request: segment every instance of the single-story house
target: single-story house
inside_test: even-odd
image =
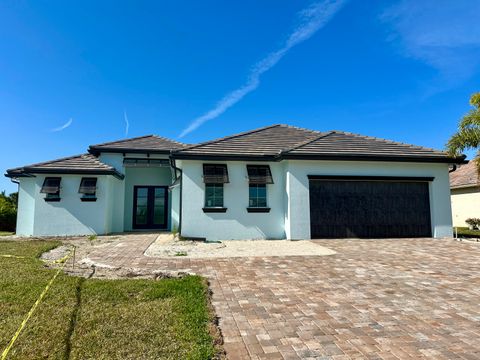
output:
[[[458,169],[450,174],[450,180],[451,202],[452,209],[453,225],[457,227],[464,227],[468,226],[465,222],[466,219],[471,218],[480,218],[480,176],[475,161],[471,161],[467,164],[461,165]]]
[[[455,164],[464,162],[464,157],[452,158],[442,151],[339,131],[320,132],[286,125],[274,125],[194,145],[188,145],[153,135],[89,146],[88,153],[8,170],[6,176],[19,183],[19,196],[17,234],[31,236],[99,234],[148,230],[177,230],[185,237],[212,240],[243,239],[276,239],[414,237],[439,237],[452,236],[452,222],[450,202],[449,169]]]

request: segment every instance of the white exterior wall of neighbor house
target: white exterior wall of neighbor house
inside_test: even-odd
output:
[[[433,237],[452,237],[452,225],[449,189],[448,164],[391,162],[329,161],[295,161],[291,160],[286,163],[287,195],[289,200],[286,217],[289,223],[284,226],[287,230],[286,235],[288,239],[310,239],[310,219],[309,184],[308,175],[339,175],[362,176],[390,176],[435,177],[430,184],[430,200],[432,231]]]
[[[452,211],[453,225],[459,227],[464,227],[469,226],[464,222],[468,218],[480,218],[480,186],[475,187],[467,187],[463,188],[451,189],[451,201]]]
[[[61,178],[60,202],[44,202],[45,194],[40,193],[45,177],[54,176],[37,174],[35,178],[20,178],[19,195],[19,209],[17,235],[28,236],[51,236],[74,235],[103,234],[109,232],[111,227],[111,219],[108,208],[109,196],[109,179],[106,175],[97,176],[97,202],[81,202],[81,195],[78,191],[82,175],[70,175],[64,174],[54,175]]]
[[[221,161],[201,161],[184,160],[176,162],[182,169],[182,235],[186,237],[201,237],[210,240],[253,239],[285,239],[285,183],[283,164],[277,163],[262,163],[270,165],[274,184],[267,185],[267,206],[271,208],[270,213],[248,213],[247,209],[249,202],[249,185],[246,165],[252,162],[234,161],[227,162]],[[205,185],[203,181],[203,163],[227,164],[230,183],[224,184],[224,206],[228,210],[224,213],[204,213],[202,209],[205,202]],[[256,161],[254,164],[263,164]]]

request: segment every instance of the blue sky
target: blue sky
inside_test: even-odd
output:
[[[480,10],[480,0],[328,1],[237,1],[4,1],[0,2],[0,124],[3,136],[0,142],[0,170],[84,152],[90,144],[153,133],[190,143],[202,141],[275,123],[283,123],[320,130],[337,129],[442,149],[461,116],[469,110],[468,101],[470,94],[480,90],[480,23],[476,17]],[[2,177],[0,190],[15,191],[16,185]],[[127,133],[125,116],[129,124]]]

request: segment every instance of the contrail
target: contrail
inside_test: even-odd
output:
[[[127,115],[126,110],[124,110],[124,114],[125,128],[125,136],[128,136],[129,128],[129,121]]]
[[[299,24],[290,34],[281,48],[269,54],[263,59],[254,65],[250,71],[249,75],[245,84],[237,89],[229,93],[220,100],[213,109],[193,120],[188,127],[183,130],[179,136],[181,138],[193,131],[204,123],[217,117],[223,113],[229,108],[241,100],[244,96],[253,91],[259,86],[261,75],[269,70],[277,64],[287,53],[290,49],[313,36],[316,32],[328,23],[328,22],[341,8],[346,2],[346,0],[325,0],[327,1],[317,2],[302,10],[298,15]]]
[[[63,130],[67,128],[73,123],[73,119],[71,117],[65,124],[59,127],[52,129],[51,128],[51,132],[58,132]]]

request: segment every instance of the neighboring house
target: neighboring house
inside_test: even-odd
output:
[[[204,238],[209,240],[244,239],[295,239],[361,237],[441,237],[453,235],[449,191],[449,165],[464,162],[464,157],[454,158],[436,150],[338,131],[320,132],[283,125],[274,125],[195,145],[187,145],[153,135],[90,146],[88,154],[7,170],[6,175],[19,183],[19,201],[17,235],[63,235],[100,234],[129,231],[179,229],[183,237]]]
[[[464,227],[468,226],[465,222],[466,219],[471,218],[480,218],[480,176],[474,160],[468,163],[469,164],[462,165],[455,171],[450,174],[450,185],[452,209],[453,225],[459,227]]]

